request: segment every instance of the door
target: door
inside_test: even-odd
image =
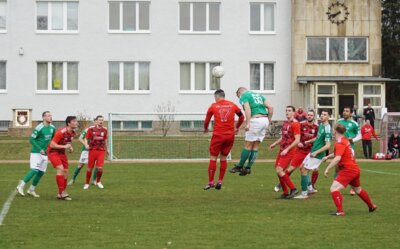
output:
[[[344,107],[348,107],[353,108],[353,106],[355,103],[355,95],[353,94],[340,94],[339,97],[339,108],[338,112],[341,118],[342,116],[342,114]]]

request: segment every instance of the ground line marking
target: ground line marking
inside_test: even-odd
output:
[[[400,174],[396,173],[388,172],[377,171],[373,170],[363,169],[360,171],[365,171],[373,173],[381,174],[385,175],[389,175],[400,176]]]
[[[0,214],[0,226],[3,225],[3,221],[5,218],[11,206],[11,204],[17,193],[17,191],[15,190],[13,190],[8,198],[4,204]]]

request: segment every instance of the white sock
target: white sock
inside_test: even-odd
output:
[[[24,187],[25,186],[25,182],[22,180],[21,179],[18,185],[20,187]]]
[[[30,184],[29,191],[34,191],[35,190],[35,186],[31,185]]]

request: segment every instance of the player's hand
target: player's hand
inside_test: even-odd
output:
[[[42,155],[46,155],[45,154],[44,150],[40,150],[40,154]]]
[[[249,131],[250,127],[250,124],[248,124],[245,126],[245,130],[248,131]]]
[[[288,150],[287,149],[283,150],[280,154],[281,156],[285,156],[288,152]]]
[[[327,177],[329,176],[329,171],[326,169],[324,173],[324,176]]]
[[[85,145],[86,150],[89,150],[89,145]]]
[[[239,133],[239,129],[237,127],[235,130],[235,135],[238,135]]]
[[[272,150],[276,145],[274,143],[269,146],[270,150]]]
[[[322,158],[322,162],[324,162],[328,160],[328,157],[326,156]]]
[[[69,148],[69,152],[72,153],[73,151],[73,147],[72,146]]]
[[[300,148],[303,148],[304,147],[303,143],[298,143],[298,145],[296,145]]]
[[[316,155],[314,151],[313,153],[310,153],[310,157],[313,158],[315,158]]]
[[[73,146],[70,144],[66,144],[65,147],[65,149],[69,149]]]
[[[208,129],[204,129],[203,133],[206,134],[209,132]]]

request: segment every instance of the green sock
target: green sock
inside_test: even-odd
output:
[[[257,157],[258,153],[258,151],[257,150],[253,150],[250,152],[249,159],[249,160],[246,168],[250,168],[250,170],[255,161]]]
[[[94,182],[96,180],[98,168],[96,167],[93,172],[92,179]]]
[[[301,175],[301,183],[302,191],[307,191],[307,188],[309,180],[308,175]]]
[[[38,170],[34,169],[32,169],[24,176],[23,180],[25,183],[29,182],[38,172]]]
[[[250,150],[244,149],[242,151],[240,160],[237,166],[239,167],[243,167],[244,164],[249,157],[251,152]]]
[[[37,186],[41,178],[44,174],[44,172],[39,170],[38,171],[34,178],[32,182],[32,184],[35,188]]]
[[[311,186],[312,184],[311,180],[311,176],[312,175],[308,174],[308,186]]]
[[[74,171],[73,177],[73,181],[75,181],[76,178],[80,172],[82,168],[76,167]]]

